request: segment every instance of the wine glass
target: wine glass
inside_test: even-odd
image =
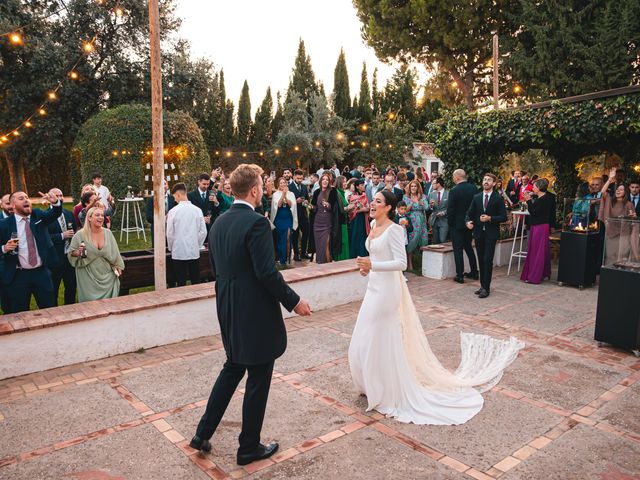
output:
[[[10,237],[12,241],[13,240],[18,240],[18,236],[17,232],[12,232]],[[13,255],[18,255],[18,246],[16,246],[16,248],[10,253]]]

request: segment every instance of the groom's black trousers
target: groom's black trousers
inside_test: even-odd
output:
[[[239,445],[238,454],[247,454],[252,453],[258,448],[272,376],[274,361],[260,365],[242,365],[234,363],[227,359],[212,389],[205,412],[198,425],[196,435],[202,439],[210,439],[216,430],[237,387],[247,371],[248,373],[244,397],[242,415],[242,429],[239,439]]]

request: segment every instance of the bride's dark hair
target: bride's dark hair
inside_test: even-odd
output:
[[[396,212],[396,208],[398,201],[397,196],[392,192],[388,190],[382,190],[381,193],[385,200],[385,205],[390,206],[391,208],[388,213],[389,219],[394,220]]]

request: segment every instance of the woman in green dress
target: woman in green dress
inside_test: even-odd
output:
[[[115,238],[109,229],[103,228],[104,220],[104,210],[100,207],[92,207],[87,213],[83,228],[76,233],[71,241],[68,258],[76,273],[78,297],[79,302],[118,297],[120,284],[119,278],[124,268],[124,263],[119,251]]]
[[[219,215],[223,214],[230,208],[234,201],[230,184],[229,179],[225,180],[224,179],[223,188],[217,192],[217,199],[219,202]]]
[[[342,235],[342,247],[339,255],[335,257],[334,261],[346,260],[350,258],[349,253],[349,243],[348,226],[345,218],[341,225]],[[342,176],[338,176],[336,179],[335,184],[339,199],[342,204],[343,210],[347,211],[348,202],[345,195],[345,191],[346,177]]]

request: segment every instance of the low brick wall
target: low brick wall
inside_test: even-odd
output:
[[[219,333],[213,283],[170,289],[164,292],[153,292],[2,316],[0,320],[0,379],[6,378],[135,351],[141,348],[148,348]],[[360,275],[353,259],[324,265],[315,265],[284,271],[283,275],[295,291],[309,301],[313,310],[317,311],[361,300],[366,288],[367,279]],[[283,310],[286,318],[295,315]]]

